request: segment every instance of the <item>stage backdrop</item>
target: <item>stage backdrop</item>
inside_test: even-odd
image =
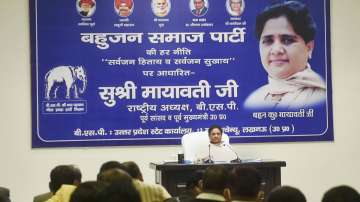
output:
[[[330,41],[330,17],[328,0],[311,0],[301,1],[307,6],[316,24],[316,32],[313,49],[306,49],[309,57],[307,68],[297,76],[283,83],[275,78],[271,78],[263,64],[259,54],[266,50],[262,47],[271,44],[280,46],[277,60],[278,64],[290,63],[295,54],[287,47],[298,41],[290,36],[276,35],[259,41],[256,37],[255,24],[257,15],[274,1],[254,0],[233,1],[225,0],[122,0],[96,1],[92,0],[30,0],[31,21],[32,115],[33,124],[32,137],[32,147],[41,147],[180,144],[182,135],[194,131],[206,130],[212,124],[221,124],[233,143],[259,142],[308,141],[326,141],[333,140],[333,134]],[[310,93],[304,97],[301,93],[294,97],[286,98],[281,90],[290,88],[290,94],[298,85],[303,86],[302,79],[317,86],[301,89]],[[280,93],[274,95],[265,92],[264,97],[258,95],[263,89],[270,89],[275,85],[279,86]],[[304,57],[302,53],[294,56]],[[310,94],[317,94],[314,99]],[[272,104],[268,105],[265,100]]]

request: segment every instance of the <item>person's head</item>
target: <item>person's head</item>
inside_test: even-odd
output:
[[[228,186],[228,181],[229,173],[227,169],[223,166],[218,165],[214,165],[207,168],[204,173],[202,183],[203,181],[203,190],[204,192],[220,194],[224,195],[227,190]]]
[[[70,202],[97,202],[101,200],[101,193],[105,190],[106,186],[106,184],[101,182],[93,181],[90,181],[86,182],[79,184],[72,194],[70,200]]]
[[[129,202],[141,202],[141,198],[139,193],[131,181],[117,181],[112,183],[106,188],[102,194],[102,197],[101,202],[122,202],[120,201]]]
[[[229,181],[230,190],[232,199],[244,200],[249,201],[254,201],[259,197],[260,187],[261,189],[262,178],[259,172],[254,168],[246,167],[242,167],[238,166],[233,169],[230,174]]]
[[[302,3],[295,1],[288,1],[281,3],[275,4],[268,7],[260,14],[256,17],[256,35],[259,40],[259,47],[262,64],[270,77],[277,79],[285,79],[292,75],[305,69],[314,47],[314,41],[316,30],[316,25],[306,6]]]
[[[10,202],[10,193],[9,189],[2,187],[0,187],[0,202]]]
[[[97,181],[108,184],[110,184],[117,181],[122,182],[132,182],[132,179],[130,175],[125,171],[121,169],[117,169],[115,168],[103,172],[98,176],[98,180]]]
[[[155,4],[156,12],[160,14],[166,14],[168,11],[168,1],[166,0],[155,0]]]
[[[208,130],[208,134],[210,142],[214,144],[218,144],[221,143],[221,142],[223,131],[221,127],[217,125],[212,125]]]
[[[242,0],[229,0],[229,5],[230,3],[231,12],[232,10],[235,14],[240,15],[242,6]]]
[[[275,188],[269,193],[267,202],[306,202],[306,199],[303,193],[298,189],[293,187],[287,186],[280,186]]]
[[[322,199],[322,202],[360,202],[360,196],[358,192],[354,189],[348,186],[342,185],[343,186],[339,186],[332,188],[325,193]]]
[[[103,172],[99,175],[98,180],[99,181],[107,184],[108,186],[105,190],[102,195],[102,202],[116,202],[120,201],[133,202],[141,202],[140,196],[133,184],[132,178],[126,171],[119,169],[114,168],[116,169],[111,169]]]
[[[128,17],[131,13],[133,6],[133,1],[131,0],[115,0],[115,7],[117,8],[118,12],[118,14],[122,17]]]
[[[64,184],[73,185],[77,185],[81,183],[81,172],[78,168],[73,165],[60,165],[51,170],[50,177],[49,187],[51,192],[54,193]]]
[[[115,169],[120,169],[124,170],[125,167],[120,162],[116,161],[108,161],[104,163],[103,163],[100,168],[99,171],[98,176],[98,178],[100,174],[108,170]]]
[[[94,0],[80,0],[79,3],[79,7],[80,7],[82,11],[87,12],[91,11],[89,10],[96,4],[92,1]]]
[[[124,167],[124,170],[133,178],[143,181],[143,177],[141,172],[138,166],[135,162],[131,161],[126,162],[122,163]]]
[[[200,9],[204,8],[205,4],[205,0],[193,0],[194,6],[196,10],[202,10]]]
[[[202,180],[204,173],[204,171],[202,170],[198,170],[194,172],[188,177],[188,178],[186,182],[186,189],[190,191],[191,191],[194,196],[198,195],[202,190]]]

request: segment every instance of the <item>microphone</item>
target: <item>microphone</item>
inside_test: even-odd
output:
[[[208,160],[205,161],[205,163],[214,163],[214,162],[211,158],[211,154],[210,150],[211,144],[208,144]]]
[[[226,147],[230,148],[231,151],[235,154],[237,158],[233,160],[229,161],[232,163],[240,163],[241,161],[241,160],[238,155],[236,151],[234,150],[230,144],[223,144],[223,146],[228,146]]]

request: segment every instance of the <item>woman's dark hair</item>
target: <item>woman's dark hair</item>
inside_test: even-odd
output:
[[[289,186],[280,186],[282,187],[277,187],[275,188],[269,193],[267,202],[306,202],[306,199],[304,195],[299,189]]]
[[[208,130],[208,135],[210,136],[211,133],[213,129],[217,129],[216,128],[220,130],[220,131],[222,135],[223,131],[221,127],[222,126],[216,125],[212,125]]]
[[[263,12],[258,15],[256,19],[256,37],[260,40],[261,35],[263,31],[265,24],[269,19],[277,18],[282,16],[286,17],[292,26],[295,32],[303,38],[306,44],[310,41],[314,40],[316,32],[316,25],[305,4],[297,1],[284,1],[286,2],[277,3],[269,6],[265,8]]]

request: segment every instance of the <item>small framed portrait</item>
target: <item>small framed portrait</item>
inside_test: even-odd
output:
[[[237,17],[235,16],[239,16],[243,13],[245,6],[245,1],[243,0],[226,0],[226,9],[228,13],[232,16]]]
[[[152,10],[155,16],[156,15],[158,17],[164,17],[168,15],[171,9],[171,4],[170,0],[152,0]]]
[[[208,0],[190,0],[189,3],[189,7],[192,14],[197,17],[201,17],[205,15],[208,11],[209,7],[209,3]]]
[[[133,0],[114,0],[114,7],[116,14],[120,16],[121,17],[127,17],[131,15],[134,9],[134,4]]]
[[[83,17],[91,17],[95,12],[96,8],[96,4],[95,0],[77,0],[76,3],[76,8],[80,16],[81,15]]]

